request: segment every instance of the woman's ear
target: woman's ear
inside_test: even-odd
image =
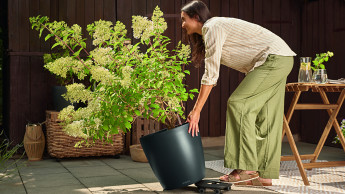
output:
[[[197,15],[194,15],[193,19],[198,20],[196,21],[200,22],[200,18],[199,15],[195,14]]]

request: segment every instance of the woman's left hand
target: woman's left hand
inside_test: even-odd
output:
[[[198,124],[200,119],[200,112],[194,110],[190,112],[187,118],[187,121],[185,121],[190,123],[188,133],[189,133],[193,132],[192,133],[193,138],[195,133],[196,136],[198,136],[199,130]]]

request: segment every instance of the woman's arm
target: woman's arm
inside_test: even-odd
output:
[[[207,100],[210,93],[212,89],[213,85],[203,85],[202,83],[201,87],[200,92],[198,96],[197,100],[193,109],[190,113],[187,118],[187,122],[191,123],[190,124],[189,128],[188,133],[192,132],[192,136],[194,137],[194,133],[197,137],[198,135],[199,129],[198,125],[200,117],[200,113],[204,105]]]

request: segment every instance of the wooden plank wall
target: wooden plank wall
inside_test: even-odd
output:
[[[129,35],[133,35],[130,29],[132,15],[150,15],[157,4],[165,12],[168,25],[166,35],[172,39],[171,49],[175,46],[179,40],[186,39],[182,33],[180,17],[180,7],[191,0],[178,0],[174,1],[166,0],[12,0],[8,3],[9,33],[9,53],[10,57],[9,72],[10,76],[9,80],[10,92],[8,101],[10,105],[8,112],[9,117],[8,124],[11,140],[17,143],[22,141],[25,131],[25,125],[29,122],[41,122],[45,120],[45,110],[52,108],[51,93],[51,87],[55,82],[53,76],[43,69],[42,52],[49,52],[50,44],[38,39],[38,33],[30,28],[28,18],[39,14],[48,16],[53,20],[64,20],[70,25],[76,23],[82,26],[86,35],[85,28],[87,24],[100,19],[110,20],[114,23],[118,20],[122,21],[127,27]],[[289,83],[297,81],[298,70],[299,66],[298,57],[303,56],[312,56],[316,53],[331,50],[335,52],[335,56],[329,63],[328,73],[331,78],[344,77],[345,70],[342,66],[341,56],[345,54],[343,49],[345,33],[345,2],[341,0],[321,0],[317,1],[289,0],[204,0],[214,16],[235,17],[262,25],[283,38],[298,55],[295,59],[294,69],[288,78]],[[219,136],[225,134],[225,123],[226,103],[228,98],[244,77],[243,74],[222,66],[219,80],[204,108],[201,115],[200,126],[202,136]],[[313,142],[316,138],[304,129],[306,128],[320,132],[323,126],[319,126],[317,122],[311,123],[315,117],[321,120],[325,120],[326,116],[319,113],[303,115],[296,111],[292,120],[291,127],[294,133],[300,133],[304,140]],[[186,81],[189,89],[200,87],[200,80],[204,70],[201,66],[198,70],[191,65],[187,67],[191,72]],[[186,102],[186,115],[193,107],[195,100]],[[285,105],[288,105],[292,95],[287,93]],[[91,45],[90,39],[87,44]],[[312,121],[303,122],[308,119]],[[303,128],[303,132],[299,131]]]
[[[303,2],[306,4],[302,8],[301,51],[300,56],[308,56],[315,57],[315,54],[323,52],[332,51],[335,53],[334,57],[330,58],[329,62],[325,63],[328,76],[331,79],[345,78],[345,66],[344,57],[345,51],[344,47],[345,41],[345,1],[341,0],[320,0],[318,1],[313,1]],[[313,143],[318,143],[318,137],[322,135],[322,130],[326,125],[329,117],[326,111],[310,111],[308,110],[303,112],[298,119],[300,120],[299,131],[303,141]],[[306,103],[321,102],[320,95],[309,93],[301,96],[301,101]],[[333,137],[337,135],[333,129],[332,129],[325,145],[332,145]],[[331,103],[336,103],[339,94],[327,93]],[[338,122],[345,118],[345,109],[343,105],[337,118]]]

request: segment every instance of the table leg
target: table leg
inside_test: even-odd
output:
[[[333,127],[334,127],[336,132],[338,136],[344,151],[345,151],[345,139],[340,127],[336,119],[334,123],[333,121]],[[330,104],[329,100],[328,99],[325,91],[324,90],[320,90],[319,92],[323,101],[324,104]],[[327,111],[330,117],[333,112],[333,111],[334,110],[331,109],[327,110]]]
[[[289,108],[286,114],[286,118],[287,122],[288,125],[292,117],[292,115],[294,111],[296,105],[298,101],[301,94],[301,91],[296,91],[294,95]],[[282,141],[286,132],[283,126]]]
[[[300,155],[297,149],[297,147],[293,138],[290,128],[288,124],[288,122],[285,116],[283,118],[283,126],[284,130],[286,133],[289,143],[290,146],[294,156],[301,175],[304,183],[306,185],[310,185],[304,168],[301,159]]]
[[[337,102],[338,106],[332,113],[331,115],[320,139],[314,153],[315,157],[315,158],[311,160],[311,163],[315,162],[317,159],[323,147],[327,137],[333,124],[333,123],[336,119],[337,114],[338,114],[343,102],[345,98],[345,90],[342,90],[342,91],[339,97]]]

